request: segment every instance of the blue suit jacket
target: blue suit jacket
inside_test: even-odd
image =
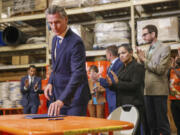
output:
[[[31,88],[29,84],[29,86],[26,91],[24,88],[25,84],[25,80],[29,79],[28,78],[28,75],[24,77],[21,79],[21,90],[22,96],[21,103],[23,107],[26,107],[28,105],[35,105],[39,106],[40,103],[39,98],[39,94],[41,91],[41,79],[40,77],[36,77],[35,75],[34,80]],[[38,84],[38,91],[35,92],[34,89],[34,87],[37,82]]]
[[[56,59],[54,53],[56,45],[57,36],[54,37],[52,43],[52,62],[53,70],[50,77],[49,82],[49,83],[53,85],[53,94],[54,100],[59,100],[63,101],[65,105],[74,105],[87,104],[89,99],[89,95],[90,95],[86,70],[85,65],[86,58],[85,55],[85,50],[84,45],[80,37],[74,33],[71,29],[69,29],[66,34],[60,46],[59,52],[56,55]]]
[[[109,87],[108,83],[107,83],[106,79],[102,78],[100,78],[100,81],[99,79],[101,85],[105,88],[106,88],[106,96],[109,108],[109,111],[110,112],[114,111],[110,109],[110,108],[114,108],[115,110],[116,106],[116,92],[112,91]],[[119,70],[122,65],[122,63],[119,58],[118,58],[113,65],[111,69],[111,70],[117,74]],[[112,74],[109,72],[107,73],[108,75],[111,79],[112,80],[114,80]],[[107,72],[109,69],[108,67],[108,69]]]

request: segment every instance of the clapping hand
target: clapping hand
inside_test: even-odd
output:
[[[95,94],[97,91],[98,87],[96,87],[98,86],[94,87],[92,93],[90,94],[94,95],[95,95]]]
[[[106,78],[106,80],[109,86],[113,85],[112,84],[112,81],[110,77],[107,75]]]
[[[175,60],[172,56],[171,58],[171,67],[174,68],[175,66]]]
[[[29,80],[27,78],[25,81],[25,87],[28,88],[29,84]]]
[[[113,76],[115,83],[118,83],[119,79],[118,81],[118,77],[112,70],[111,73]]]
[[[137,54],[138,57],[141,62],[144,62],[145,60],[145,52],[142,50],[138,48],[136,48]]]
[[[37,90],[38,88],[38,82],[36,82],[35,86],[34,84],[34,89]]]
[[[178,48],[178,57],[180,57],[180,48]]]
[[[119,79],[118,81],[118,76],[112,71],[110,71],[112,75],[115,82],[116,83],[118,83]],[[110,77],[107,75],[106,79],[108,84],[109,84],[110,87],[112,85],[112,81]]]

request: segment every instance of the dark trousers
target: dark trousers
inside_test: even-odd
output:
[[[150,132],[148,126],[147,119],[145,111],[145,109],[144,105],[142,106],[135,106],[138,108],[139,114],[140,115],[139,118],[139,129],[137,131],[136,135],[150,135]]]
[[[135,135],[141,135],[141,124],[143,123],[142,119],[143,121],[142,117],[143,119],[143,110],[142,106],[135,106],[137,109],[139,113],[139,118],[136,130]]]
[[[111,92],[109,92],[110,90],[107,92],[106,93],[106,97],[108,104],[108,108],[109,114],[114,110],[116,109],[116,94]]]
[[[23,112],[25,114],[36,114],[38,110],[38,106],[36,105],[28,105],[24,107]]]
[[[63,106],[63,108],[61,108],[60,113],[60,114],[64,115],[79,116],[86,116],[87,112],[87,105],[76,105],[74,106]]]
[[[147,125],[147,121],[145,113],[145,109],[143,105],[136,106],[137,105],[135,105],[138,110],[139,112],[139,119],[137,129],[135,135],[149,135],[148,126]]]
[[[150,131],[150,135],[161,135],[159,134],[166,135],[170,135],[170,127],[167,115],[167,100],[168,96],[145,96],[145,105],[146,113],[148,124]]]
[[[177,130],[177,135],[180,135],[180,100],[171,100],[171,109],[173,117]]]

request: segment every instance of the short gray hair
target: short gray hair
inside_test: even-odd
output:
[[[49,14],[54,14],[58,13],[63,17],[67,17],[67,13],[66,13],[64,8],[57,5],[52,5],[48,7],[45,12],[46,16]]]

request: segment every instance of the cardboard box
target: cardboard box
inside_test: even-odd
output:
[[[113,22],[111,23],[97,23],[95,24],[94,33],[95,31],[94,39],[94,43],[93,48],[96,49],[107,48],[109,46],[113,45],[120,46],[122,44],[130,44],[130,35],[131,37],[130,28],[128,22]]]
[[[81,5],[81,0],[49,0],[49,5],[60,5],[62,7],[69,8],[80,7]]]
[[[24,56],[20,56],[20,64],[22,65],[29,64],[29,56],[27,55],[22,55]]]
[[[20,56],[12,56],[12,65],[19,65],[20,63]]]
[[[84,43],[86,51],[87,50],[91,50],[93,47],[94,33],[94,32],[89,30],[89,29],[84,26],[76,24],[72,25],[70,25],[70,27],[72,30],[74,32],[81,37]]]
[[[25,13],[29,13],[39,11],[44,11],[47,7],[47,0],[14,0],[13,6],[12,7],[12,11],[11,15],[13,15]]]

